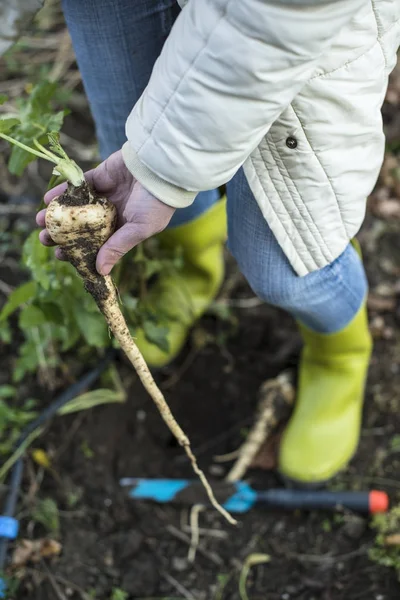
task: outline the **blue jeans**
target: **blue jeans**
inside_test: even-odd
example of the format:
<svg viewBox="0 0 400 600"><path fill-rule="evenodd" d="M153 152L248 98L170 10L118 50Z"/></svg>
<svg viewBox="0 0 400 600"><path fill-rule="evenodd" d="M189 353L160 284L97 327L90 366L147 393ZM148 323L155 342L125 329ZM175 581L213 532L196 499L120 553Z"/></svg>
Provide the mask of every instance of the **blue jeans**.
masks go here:
<svg viewBox="0 0 400 600"><path fill-rule="evenodd" d="M121 147L125 140L125 121L133 106L145 88L156 60L179 12L176 0L62 0L63 8L94 119L101 153L103 159ZM264 218L250 190L241 169L228 185L228 214L229 246L239 265L255 293L266 302L285 309L305 325L318 332L327 333L339 331L352 320L365 298L367 290L367 282L361 261L351 245L331 264L304 277L298 277L290 265ZM220 194L215 190L199 193L191 207L177 210L170 225L176 226L189 221L202 214L218 200Z"/></svg>

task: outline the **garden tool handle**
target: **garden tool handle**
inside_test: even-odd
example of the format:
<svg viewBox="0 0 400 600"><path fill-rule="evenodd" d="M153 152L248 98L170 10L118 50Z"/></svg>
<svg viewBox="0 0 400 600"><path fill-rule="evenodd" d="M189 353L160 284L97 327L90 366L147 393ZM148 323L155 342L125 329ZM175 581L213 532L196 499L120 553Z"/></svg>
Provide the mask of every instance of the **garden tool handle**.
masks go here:
<svg viewBox="0 0 400 600"><path fill-rule="evenodd" d="M335 491L280 488L264 490L255 490L247 482L241 481L232 483L223 481L213 481L212 486L217 498L227 510L236 513L244 513L256 506L266 506L277 509L298 510L335 510L341 508L365 514L373 514L387 511L389 506L389 497L384 491ZM123 487L127 487L129 495L132 499L141 500L152 500L159 503L174 503L179 505L208 504L208 500L201 485L197 481L180 479L123 478L120 483Z"/></svg>
<svg viewBox="0 0 400 600"><path fill-rule="evenodd" d="M293 489L271 489L264 492L258 492L257 501L272 507L281 508L292 510L335 509L339 507L361 513L368 514L373 514L387 511L389 507L389 500L388 496L385 492L376 490L355 492L349 491L336 491Z"/></svg>

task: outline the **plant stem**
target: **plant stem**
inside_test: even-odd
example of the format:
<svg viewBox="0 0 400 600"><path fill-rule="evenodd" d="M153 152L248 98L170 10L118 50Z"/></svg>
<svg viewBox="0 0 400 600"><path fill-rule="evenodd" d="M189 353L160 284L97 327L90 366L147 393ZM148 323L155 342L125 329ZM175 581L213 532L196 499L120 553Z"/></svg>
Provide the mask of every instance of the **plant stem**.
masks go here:
<svg viewBox="0 0 400 600"><path fill-rule="evenodd" d="M39 150L40 151L45 154L57 165L61 159L43 146L35 138L34 143Z"/></svg>
<svg viewBox="0 0 400 600"><path fill-rule="evenodd" d="M4 139L10 143L17 146L26 151L37 156L46 160L54 163L55 161L51 159L45 154L28 146L27 146L21 142L18 141L3 133L0 133L0 137Z"/></svg>
<svg viewBox="0 0 400 600"><path fill-rule="evenodd" d="M85 181L83 172L75 162L67 157L66 153L64 152L65 157L59 157L44 147L36 140L33 142L40 150L35 149L24 144L3 133L0 133L0 138L4 139L10 143L19 147L27 152L54 164L56 165L55 171L52 172L58 175L62 175L66 180L70 182L76 187L80 186Z"/></svg>
<svg viewBox="0 0 400 600"><path fill-rule="evenodd" d="M26 438L12 455L12 456L7 459L5 463L1 466L0 471L0 482L2 482L5 476L19 458L24 454L26 450L32 443L42 432L44 428L37 428Z"/></svg>

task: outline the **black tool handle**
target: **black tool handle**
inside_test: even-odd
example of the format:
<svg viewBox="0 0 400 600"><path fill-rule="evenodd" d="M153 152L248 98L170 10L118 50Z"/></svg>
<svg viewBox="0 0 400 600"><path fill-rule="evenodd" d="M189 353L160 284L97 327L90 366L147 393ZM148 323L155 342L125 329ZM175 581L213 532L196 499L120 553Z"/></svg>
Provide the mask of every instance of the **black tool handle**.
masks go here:
<svg viewBox="0 0 400 600"><path fill-rule="evenodd" d="M316 509L320 510L322 509L331 510L340 507L357 512L368 514L373 514L379 512L385 512L388 510L389 500L385 492L375 490L371 491L349 492L317 490L310 490L288 489L271 489L264 492L258 492L257 501L272 507L294 510L299 509L311 510Z"/></svg>

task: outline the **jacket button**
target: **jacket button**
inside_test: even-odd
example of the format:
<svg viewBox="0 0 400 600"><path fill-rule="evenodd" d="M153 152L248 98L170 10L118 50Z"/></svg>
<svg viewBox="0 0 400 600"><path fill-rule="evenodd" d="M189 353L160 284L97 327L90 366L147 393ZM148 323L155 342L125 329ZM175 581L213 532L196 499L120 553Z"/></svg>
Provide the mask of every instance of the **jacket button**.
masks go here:
<svg viewBox="0 0 400 600"><path fill-rule="evenodd" d="M297 148L298 144L297 140L293 137L292 138L291 136L286 139L286 144L288 148L293 149Z"/></svg>

